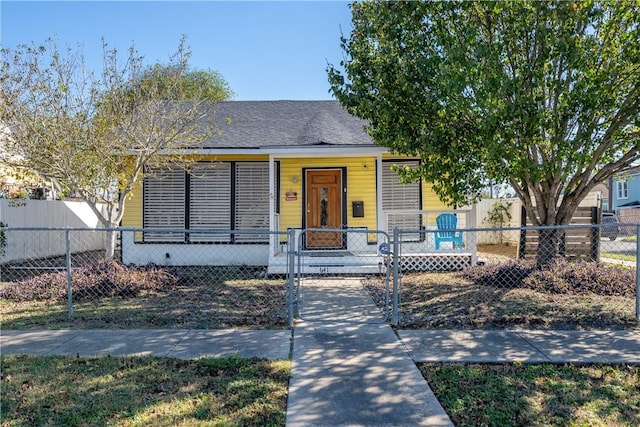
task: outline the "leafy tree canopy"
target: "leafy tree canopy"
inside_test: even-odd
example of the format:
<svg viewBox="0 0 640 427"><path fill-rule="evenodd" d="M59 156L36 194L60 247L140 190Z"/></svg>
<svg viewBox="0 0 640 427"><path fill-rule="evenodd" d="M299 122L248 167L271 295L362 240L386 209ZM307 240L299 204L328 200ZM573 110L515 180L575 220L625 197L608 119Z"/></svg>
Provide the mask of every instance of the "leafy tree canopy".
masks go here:
<svg viewBox="0 0 640 427"><path fill-rule="evenodd" d="M215 124L207 121L217 102L228 98L232 95L227 84L218 73L211 71L194 71L189 68L190 51L183 38L167 64L145 65L144 58L132 46L123 60L115 49L109 49L104 42L104 64L102 72L97 76L87 70L81 50L60 49L53 39L41 45L26 45L11 49L2 49L0 68L0 123L6 131L2 140L5 155L1 155L0 162L28 168L56 181L68 193L87 201L106 227L116 227L124 214L125 204L136 184L144 175L149 166L187 165L193 158L184 149L198 146L216 130ZM114 240L112 235L107 237L107 255L112 257Z"/></svg>
<svg viewBox="0 0 640 427"><path fill-rule="evenodd" d="M515 189L534 225L568 224L579 203L595 185L624 170L639 159L640 109L640 0L611 1L512 1L489 2L368 2L351 4L353 29L341 42L346 55L339 68L329 65L328 74L332 92L350 113L370 121L369 131L375 141L396 153L419 156L424 160L417 169L398 171L405 180L427 179L444 202L463 205L477 198L486 181L507 182Z"/></svg>
<svg viewBox="0 0 640 427"><path fill-rule="evenodd" d="M233 93L220 73L214 70L182 70L178 67L173 67L158 63L146 70L142 77L133 83L140 85L150 99L181 100L206 99L213 102L217 102L227 100L233 97Z"/></svg>

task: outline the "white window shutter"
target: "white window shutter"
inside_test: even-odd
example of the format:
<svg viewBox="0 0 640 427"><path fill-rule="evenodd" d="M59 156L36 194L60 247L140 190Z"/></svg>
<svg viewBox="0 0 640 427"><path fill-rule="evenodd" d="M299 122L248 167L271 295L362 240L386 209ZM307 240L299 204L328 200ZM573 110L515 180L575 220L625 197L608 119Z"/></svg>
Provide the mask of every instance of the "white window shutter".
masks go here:
<svg viewBox="0 0 640 427"><path fill-rule="evenodd" d="M269 162L237 162L236 167L235 190L236 191L235 210L235 230L269 230ZM269 236L267 233L259 234L243 234L238 233L236 236L236 241L241 242L269 242Z"/></svg>
<svg viewBox="0 0 640 427"><path fill-rule="evenodd" d="M190 185L189 223L190 229L214 229L227 230L231 229L231 168L230 163L197 163L191 166ZM230 237L229 233L220 234L216 233L191 233L189 241L194 242L230 242Z"/></svg>
<svg viewBox="0 0 640 427"><path fill-rule="evenodd" d="M185 229L185 174L184 170L156 169L145 175L143 187L144 191L143 228L164 228ZM184 242L185 238L184 233L166 232L145 232L143 237L145 242Z"/></svg>
<svg viewBox="0 0 640 427"><path fill-rule="evenodd" d="M391 165L395 164L401 167L406 165L413 168L418 166L418 160L413 161L383 161L382 164L383 169L382 174L382 207L383 211L396 210L420 210L420 186L419 182L406 184L401 183L398 174L390 169ZM390 232L396 227L406 230L418 230L421 225L421 218L417 211L415 215L403 214L390 214L388 228Z"/></svg>

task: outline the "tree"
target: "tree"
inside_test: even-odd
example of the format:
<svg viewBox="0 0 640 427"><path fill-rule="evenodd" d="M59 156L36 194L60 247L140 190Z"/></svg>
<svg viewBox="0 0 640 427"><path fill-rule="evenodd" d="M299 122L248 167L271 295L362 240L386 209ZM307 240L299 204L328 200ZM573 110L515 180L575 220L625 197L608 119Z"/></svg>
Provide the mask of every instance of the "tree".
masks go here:
<svg viewBox="0 0 640 427"><path fill-rule="evenodd" d="M491 207L488 211L486 216L484 220L489 226L502 229L503 228L510 223L512 217L511 212L511 207L513 204L513 202L494 202ZM503 230L497 230L497 233L499 233L499 243L503 245Z"/></svg>
<svg viewBox="0 0 640 427"><path fill-rule="evenodd" d="M568 224L578 205L591 189L639 160L640 95L640 4L637 0L617 1L584 1L434 2L376 2L351 4L353 28L349 37L341 38L346 57L340 64L344 71L329 64L328 74L332 92L351 114L369 120L369 132L376 142L398 153L420 156L424 160L417 169L398 171L405 180L425 179L433 183L434 191L448 204L463 204L477 199L485 182L508 182L522 202L534 226ZM556 255L561 235L553 230L543 230L540 237L551 244L539 246L538 265L543 265Z"/></svg>
<svg viewBox="0 0 640 427"><path fill-rule="evenodd" d="M9 136L5 138L5 151L11 155L3 157L2 161L34 170L47 177L55 179L67 194L77 196L88 203L106 228L112 229L118 226L124 213L126 203L135 185L153 167L187 167L193 159L184 148L197 148L215 129L215 124L207 121L217 102L229 98L231 93L226 83L218 73L209 71L190 71L188 64L190 53L183 40L167 65L145 66L141 55L132 46L123 62L116 51L103 43L104 67L100 76L88 72L80 50L60 50L55 41L49 40L41 46L19 46L14 50L2 49L0 119L9 130ZM106 256L112 258L115 246L115 235L111 230L107 233Z"/></svg>

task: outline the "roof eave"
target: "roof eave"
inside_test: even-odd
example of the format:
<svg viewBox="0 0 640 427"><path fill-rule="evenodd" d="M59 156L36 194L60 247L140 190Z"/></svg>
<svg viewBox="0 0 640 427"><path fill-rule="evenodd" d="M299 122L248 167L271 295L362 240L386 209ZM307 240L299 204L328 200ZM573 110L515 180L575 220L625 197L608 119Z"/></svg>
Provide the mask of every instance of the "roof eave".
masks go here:
<svg viewBox="0 0 640 427"><path fill-rule="evenodd" d="M373 145L324 145L320 146L314 145L312 146L298 146L294 147L288 146L257 147L251 148L203 148L201 149L193 148L181 150L162 150L158 153L165 155L231 155L235 154L242 155L253 154L257 155L276 154L282 157L298 157L316 154L329 155L333 153L343 155L347 154L360 155L366 154L371 155L383 154L389 151L384 147Z"/></svg>

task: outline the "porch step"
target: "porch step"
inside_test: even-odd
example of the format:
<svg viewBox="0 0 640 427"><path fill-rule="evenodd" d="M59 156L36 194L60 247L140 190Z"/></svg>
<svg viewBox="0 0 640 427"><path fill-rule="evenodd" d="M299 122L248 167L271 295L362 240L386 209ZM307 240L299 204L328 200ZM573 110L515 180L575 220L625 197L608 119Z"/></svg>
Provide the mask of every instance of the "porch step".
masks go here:
<svg viewBox="0 0 640 427"><path fill-rule="evenodd" d="M321 274L325 275L330 274L334 274L338 275L343 274L364 274L368 275L375 274L380 274L385 272L385 270L377 265L364 265L334 264L315 264L311 265L305 265L301 266L302 270L302 274ZM267 270L268 274L284 274L288 273L288 269L286 265L278 265L270 264Z"/></svg>
<svg viewBox="0 0 640 427"><path fill-rule="evenodd" d="M369 259L359 261L335 258L330 260L328 259L321 260L314 257L306 257L301 260L300 266L296 263L294 267L296 271L300 268L303 274L380 274L385 272L384 263L376 257L368 257ZM285 274L289 272L289 267L285 258L274 258L270 260L267 272L270 274Z"/></svg>
<svg viewBox="0 0 640 427"><path fill-rule="evenodd" d="M362 256L326 257L304 256L301 261L300 267L303 274L380 274L387 272L385 258L381 256ZM473 257L471 253L465 252L450 252L452 253L422 254L406 254L401 257L401 270L406 272L411 271L458 271L472 265ZM287 274L289 270L286 257L272 257L269 261L268 274ZM294 269L298 270L297 257Z"/></svg>

